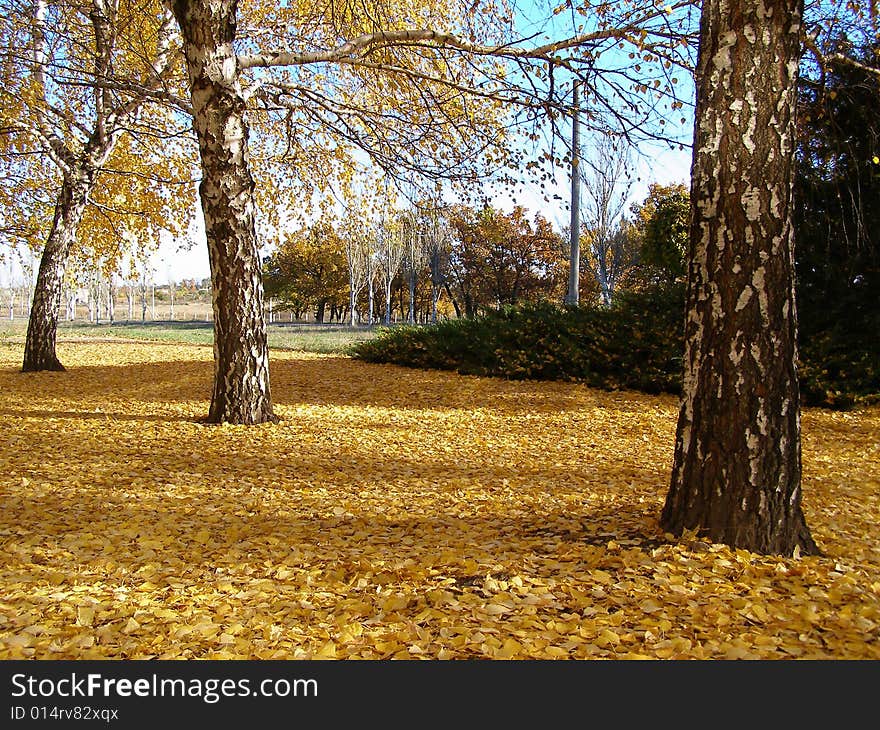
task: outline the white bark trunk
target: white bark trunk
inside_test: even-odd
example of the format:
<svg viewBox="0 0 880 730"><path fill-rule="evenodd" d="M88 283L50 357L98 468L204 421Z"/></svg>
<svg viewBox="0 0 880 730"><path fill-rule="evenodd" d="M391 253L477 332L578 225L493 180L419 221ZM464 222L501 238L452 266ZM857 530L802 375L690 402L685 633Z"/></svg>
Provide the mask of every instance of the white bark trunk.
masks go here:
<svg viewBox="0 0 880 730"><path fill-rule="evenodd" d="M713 540L756 551L786 554L817 551L801 511L801 468L799 402L797 377L792 214L792 189L797 75L801 34L801 0L707 0L703 3L691 200L692 212L684 381L671 486L661 520L665 529L676 534L696 528Z"/></svg>
<svg viewBox="0 0 880 730"><path fill-rule="evenodd" d="M247 126L234 49L237 3L233 0L174 0L173 9L183 34L185 55L190 82L195 131L199 142L203 175L200 191L212 277L214 324L214 384L208 421L253 424L274 421L269 384L269 356L264 315L260 257L255 225L254 183L249 170Z"/></svg>

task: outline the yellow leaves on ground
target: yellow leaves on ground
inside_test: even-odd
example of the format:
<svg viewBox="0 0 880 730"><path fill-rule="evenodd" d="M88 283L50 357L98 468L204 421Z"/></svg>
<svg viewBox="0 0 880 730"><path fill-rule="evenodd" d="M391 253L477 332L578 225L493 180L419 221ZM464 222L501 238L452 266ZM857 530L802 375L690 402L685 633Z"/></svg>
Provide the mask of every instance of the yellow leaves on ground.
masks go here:
<svg viewBox="0 0 880 730"><path fill-rule="evenodd" d="M848 413L809 411L804 416L804 509L825 558L767 558L688 537L668 542L656 527L671 463L676 405L673 398L593 391L575 384L502 381L365 364L342 358L275 352L271 379L280 424L256 427L204 426L212 377L211 348L193 346L77 343L59 347L68 373L19 373L20 346L0 345L0 551L0 658L438 658L670 658L880 658L880 480L880 409Z"/></svg>

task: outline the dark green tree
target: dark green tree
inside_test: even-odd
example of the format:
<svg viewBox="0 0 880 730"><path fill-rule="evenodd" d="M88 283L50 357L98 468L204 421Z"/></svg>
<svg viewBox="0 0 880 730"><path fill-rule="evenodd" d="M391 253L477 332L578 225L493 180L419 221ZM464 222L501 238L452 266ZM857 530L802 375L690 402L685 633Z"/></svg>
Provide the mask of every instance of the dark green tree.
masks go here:
<svg viewBox="0 0 880 730"><path fill-rule="evenodd" d="M844 39L837 39L826 54L832 58L822 73L804 77L799 90L799 128L797 155L797 206L796 211L799 285L802 300L825 300L825 306L865 279L876 279L880 254L880 116L880 45L857 49ZM845 63L839 56L852 58L857 63Z"/></svg>
<svg viewBox="0 0 880 730"><path fill-rule="evenodd" d="M642 263L656 269L660 278L670 283L683 278L686 272L685 262L687 253L689 230L690 206L690 196L687 189L680 185L665 189L669 191L657 199L653 213L644 226L641 250Z"/></svg>
<svg viewBox="0 0 880 730"><path fill-rule="evenodd" d="M633 204L630 209L633 235L637 238L638 250L638 270L634 278L637 288L659 285L664 288L677 281L682 283L686 275L686 262L688 250L690 211L690 193L688 187L681 183L668 185L651 183L645 198L639 203Z"/></svg>
<svg viewBox="0 0 880 730"><path fill-rule="evenodd" d="M824 49L831 60L823 70L803 76L799 89L799 127L797 156L795 228L802 385L810 401L846 407L855 399L880 392L880 340L867 334L880 332L880 116L880 44L857 46L839 38Z"/></svg>

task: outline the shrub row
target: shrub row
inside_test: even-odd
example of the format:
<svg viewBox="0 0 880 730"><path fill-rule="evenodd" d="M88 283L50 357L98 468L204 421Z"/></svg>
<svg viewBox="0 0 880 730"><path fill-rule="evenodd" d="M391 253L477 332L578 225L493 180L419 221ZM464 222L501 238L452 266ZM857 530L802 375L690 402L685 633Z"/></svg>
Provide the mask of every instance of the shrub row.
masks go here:
<svg viewBox="0 0 880 730"><path fill-rule="evenodd" d="M392 363L414 367L454 370L464 374L496 376L515 379L572 380L607 389L629 388L655 393L679 390L682 349L682 297L679 291L657 291L639 297L623 296L613 308L563 307L547 302L531 303L488 313L475 319L450 320L428 327L399 326L383 330L375 338L359 344L350 352L353 356L369 362Z"/></svg>
<svg viewBox="0 0 880 730"><path fill-rule="evenodd" d="M450 320L429 327L397 326L381 330L375 338L357 344L349 351L352 356L368 362L397 364L411 367L453 370L460 373L519 379L570 380L605 389L632 389L650 393L680 393L683 345L684 292L682 287L670 287L637 294L621 294L614 307L564 307L548 302L531 303L486 314L475 319ZM830 330L801 347L800 371L804 404L845 408L855 404L880 401L880 354L840 332Z"/></svg>
<svg viewBox="0 0 880 730"><path fill-rule="evenodd" d="M844 409L861 404L880 403L880 298L877 294L880 289L880 277L875 273L872 278L852 283L834 296L815 297L803 296L799 304L800 333L799 342L800 363L799 372L803 399L808 404Z"/></svg>

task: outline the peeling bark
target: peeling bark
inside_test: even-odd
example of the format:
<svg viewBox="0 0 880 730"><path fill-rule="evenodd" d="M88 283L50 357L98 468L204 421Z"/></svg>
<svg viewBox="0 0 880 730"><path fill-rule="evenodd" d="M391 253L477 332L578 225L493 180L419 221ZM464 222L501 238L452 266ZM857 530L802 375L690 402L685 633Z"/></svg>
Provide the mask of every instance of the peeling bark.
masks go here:
<svg viewBox="0 0 880 730"><path fill-rule="evenodd" d="M796 372L796 322L792 217L792 190L797 76L801 36L802 0L708 0L703 4L697 82L697 103L691 200L692 206L683 395L678 423L672 481L661 518L662 527L675 535L693 529L715 541L763 553L818 553L801 510L801 453L799 396Z"/></svg>
<svg viewBox="0 0 880 730"><path fill-rule="evenodd" d="M237 3L233 0L175 0L172 9L183 34L185 56L190 82L195 132L199 143L203 178L200 189L212 279L214 326L214 383L208 423L254 424L275 421L270 394L268 345L263 309L263 293L260 256L255 226L254 182L249 169L248 130L233 44L235 38Z"/></svg>
<svg viewBox="0 0 880 730"><path fill-rule="evenodd" d="M33 3L31 22L32 38L28 49L37 96L45 102L47 108L39 111L32 127L25 128L42 140L42 152L62 171L62 185L58 195L52 227L41 258L29 319L22 371L65 370L56 354L57 323L61 304L63 279L68 257L98 175L110 156L119 138L137 116L146 98L119 99L107 89L95 86L93 90L94 118L93 127L85 140L65 142L64 128L69 122L59 125L56 112L46 84L47 71L50 67L52 41L47 37L46 20L48 4L43 0ZM93 30L92 73L96 79L111 75L119 9L100 0L93 0L88 15ZM156 76L147 83L157 86L171 58L171 17L166 12L159 30L152 70Z"/></svg>
<svg viewBox="0 0 880 730"><path fill-rule="evenodd" d="M65 370L56 354L57 323L61 305L65 267L71 247L75 241L76 231L85 211L89 193L94 183L94 174L88 175L82 174L75 180L65 176L56 204L52 227L41 257L27 331L22 372L61 371Z"/></svg>

